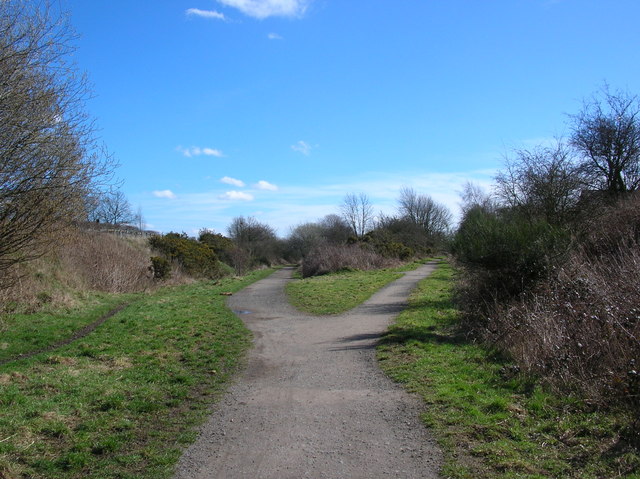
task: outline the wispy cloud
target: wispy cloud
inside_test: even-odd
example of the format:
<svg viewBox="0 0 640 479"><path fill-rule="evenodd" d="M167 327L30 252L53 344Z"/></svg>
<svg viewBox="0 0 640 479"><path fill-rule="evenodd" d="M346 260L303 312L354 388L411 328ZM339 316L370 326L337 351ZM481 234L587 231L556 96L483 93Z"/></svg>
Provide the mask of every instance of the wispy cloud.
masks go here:
<svg viewBox="0 0 640 479"><path fill-rule="evenodd" d="M217 149L206 147L200 147L194 146L187 148L181 147L183 146L179 146L175 149L187 157L191 157L204 155L207 156L211 156L220 158L224 156L223 152Z"/></svg>
<svg viewBox="0 0 640 479"><path fill-rule="evenodd" d="M312 183L292 185L278 185L278 194L267 194L268 190L261 189L258 183L251 183L251 189L243 190L235 186L232 191L225 190L223 185L210 191L186 192L176 195L171 190L155 191L151 197L142 198L145 217L161 231L196 231L200 228L207 227L223 232L235 216L255 216L273 227L282 235L286 235L292 226L302 223L317 220L328 214L340 212L339 206L348 192L366 193L373 203L376 213L396 214L399 192L403 186L411 187L421 194L426 194L451 209L455 218L459 219L460 194L466 181L472 181L487 190L491 190L495 170L480 170L433 173L420 171L370 172L347 178L334 178L333 182L321 184Z"/></svg>
<svg viewBox="0 0 640 479"><path fill-rule="evenodd" d="M177 196L170 190L157 190L152 192L153 196L154 196L158 198L175 199Z"/></svg>
<svg viewBox="0 0 640 479"><path fill-rule="evenodd" d="M270 33L267 35L268 39L273 40L283 40L283 37L280 35L276 33Z"/></svg>
<svg viewBox="0 0 640 479"><path fill-rule="evenodd" d="M231 185L238 187L244 187L245 183L240 180L226 176L222 178L219 180L223 183Z"/></svg>
<svg viewBox="0 0 640 479"><path fill-rule="evenodd" d="M311 0L216 0L221 4L240 10L244 14L258 19L262 19L274 16L289 17L301 17L305 12Z"/></svg>
<svg viewBox="0 0 640 479"><path fill-rule="evenodd" d="M302 155L308 156L312 150L312 146L307 143L304 141L300 140L295 144L291 146L291 149L298 152L304 154Z"/></svg>
<svg viewBox="0 0 640 479"><path fill-rule="evenodd" d="M187 16L196 16L209 19L221 20L225 20L225 16L221 13L216 11L210 10L202 10L195 8L190 8L185 11Z"/></svg>
<svg viewBox="0 0 640 479"><path fill-rule="evenodd" d="M255 186L257 189L271 191L277 191L279 187L275 185L263 180L260 180Z"/></svg>
<svg viewBox="0 0 640 479"><path fill-rule="evenodd" d="M254 196L248 193L243 192L239 191L229 191L219 196L220 199L229 200L233 200L250 201L254 200Z"/></svg>

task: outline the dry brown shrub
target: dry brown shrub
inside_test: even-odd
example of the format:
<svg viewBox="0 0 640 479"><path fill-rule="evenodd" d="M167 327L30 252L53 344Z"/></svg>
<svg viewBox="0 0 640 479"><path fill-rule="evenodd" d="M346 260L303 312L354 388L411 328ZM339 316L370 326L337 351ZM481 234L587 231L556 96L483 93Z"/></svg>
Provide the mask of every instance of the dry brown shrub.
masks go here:
<svg viewBox="0 0 640 479"><path fill-rule="evenodd" d="M302 273L303 277L315 276L340 271L352 269L355 270L365 270L378 269L397 265L400 262L385 257L367 248L356 244L350 245L330 245L327 244L316 247L304 260L302 266Z"/></svg>
<svg viewBox="0 0 640 479"><path fill-rule="evenodd" d="M553 278L539 285L518 300L508 304L496 305L494 311L487 323L486 338L509 352L523 370L541 376L561 390L578 390L583 397L602 405L614 402L623 402L640 412L640 245L638 234L640 230L640 197L636 196L624 202L593 223L589 234L574 251L567 262Z"/></svg>

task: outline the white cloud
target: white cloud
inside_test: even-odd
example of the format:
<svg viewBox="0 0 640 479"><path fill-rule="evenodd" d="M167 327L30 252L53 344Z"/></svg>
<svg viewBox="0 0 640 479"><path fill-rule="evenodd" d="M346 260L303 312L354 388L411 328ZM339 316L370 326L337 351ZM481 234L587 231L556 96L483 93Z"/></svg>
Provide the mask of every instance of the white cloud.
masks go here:
<svg viewBox="0 0 640 479"><path fill-rule="evenodd" d="M222 178L219 180L223 183L232 185L238 187L243 187L246 185L243 181L233 178L226 176Z"/></svg>
<svg viewBox="0 0 640 479"><path fill-rule="evenodd" d="M195 8L190 8L185 11L188 16L196 16L209 19L225 20L224 14L216 11L206 10L202 10Z"/></svg>
<svg viewBox="0 0 640 479"><path fill-rule="evenodd" d="M254 196L250 194L244 192L236 191L228 191L219 197L220 199L231 200L235 200L250 201L254 200Z"/></svg>
<svg viewBox="0 0 640 479"><path fill-rule="evenodd" d="M223 152L217 149L206 147L202 148L202 147L193 146L188 148L184 148L180 146L175 149L187 157L191 157L204 155L207 156L212 156L220 158L224 156Z"/></svg>
<svg viewBox="0 0 640 479"><path fill-rule="evenodd" d="M175 199L176 195L170 190L157 190L152 192L153 196L154 196L158 198Z"/></svg>
<svg viewBox="0 0 640 479"><path fill-rule="evenodd" d="M283 37L280 35L276 33L270 33L267 35L268 39L273 40L283 40Z"/></svg>
<svg viewBox="0 0 640 479"><path fill-rule="evenodd" d="M301 17L305 12L311 0L216 0L221 4L238 9L244 14L255 18L262 19L273 16L294 17Z"/></svg>
<svg viewBox="0 0 640 479"><path fill-rule="evenodd" d="M275 185L263 180L261 180L254 186L257 188L261 190L276 191L278 190L278 186Z"/></svg>
<svg viewBox="0 0 640 479"><path fill-rule="evenodd" d="M300 140L295 144L290 147L295 151L299 152L306 156L308 156L310 153L312 149L311 145L310 145L304 141Z"/></svg>

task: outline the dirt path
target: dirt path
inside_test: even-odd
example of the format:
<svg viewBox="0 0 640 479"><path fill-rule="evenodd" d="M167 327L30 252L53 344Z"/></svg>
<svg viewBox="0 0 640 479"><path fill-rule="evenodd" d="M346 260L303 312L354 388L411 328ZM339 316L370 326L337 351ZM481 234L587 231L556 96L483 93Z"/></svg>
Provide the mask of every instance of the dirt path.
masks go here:
<svg viewBox="0 0 640 479"><path fill-rule="evenodd" d="M419 420L420 402L391 381L378 369L375 357L375 343L391 321L403 308L409 293L418 281L433 271L434 265L425 265L382 289L369 300L353 310L339 316L319 317L304 315L288 305L283 289L292 272L289 268L281 270L231 297L228 305L239 314L255 335L255 342L248 359L248 366L218 405L214 414L200 432L199 439L185 452L176 470L175 479L226 478L279 479L322 478L436 478L440 459L437 447Z"/></svg>
<svg viewBox="0 0 640 479"><path fill-rule="evenodd" d="M0 366L12 362L31 358L39 354L50 352L54 351L72 343L87 336L109 319L122 311L131 304L130 302L126 302L117 306L106 313L98 319L82 328L74 333L69 337L47 346L36 350L20 354L0 361Z"/></svg>

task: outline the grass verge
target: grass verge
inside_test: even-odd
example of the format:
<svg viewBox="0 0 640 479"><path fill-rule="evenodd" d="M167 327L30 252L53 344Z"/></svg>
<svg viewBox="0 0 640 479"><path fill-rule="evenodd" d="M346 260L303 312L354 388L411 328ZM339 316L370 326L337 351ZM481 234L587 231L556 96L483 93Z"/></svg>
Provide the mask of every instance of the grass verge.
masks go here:
<svg viewBox="0 0 640 479"><path fill-rule="evenodd" d="M0 366L0 476L4 479L23 478L162 478L170 476L183 447L195 439L194 426L203 420L215 394L219 392L237 366L250 342L250 334L236 316L225 308L223 292L235 292L270 272L260 271L238 280L229 279L168 288L141 298L102 325L87 337L49 353Z"/></svg>
<svg viewBox="0 0 640 479"><path fill-rule="evenodd" d="M626 441L633 431L630 417L615 411L596 411L574 398L561 398L545 392L532 380L512 374L510 364L478 345L467 342L456 334L457 312L452 303L451 291L454 273L450 265L444 264L429 277L422 282L411 297L409 308L402 313L383 339L378 349L380 364L389 375L423 398L427 406L422 420L434 431L444 450L446 461L442 472L444 477L460 479L567 478L584 479L617 478L640 479L640 455L637 447Z"/></svg>
<svg viewBox="0 0 640 479"><path fill-rule="evenodd" d="M378 289L402 276L401 272L385 269L370 271L351 271L335 273L292 281L287 284L286 291L290 303L301 311L318 315L338 314L351 309L371 297Z"/></svg>

